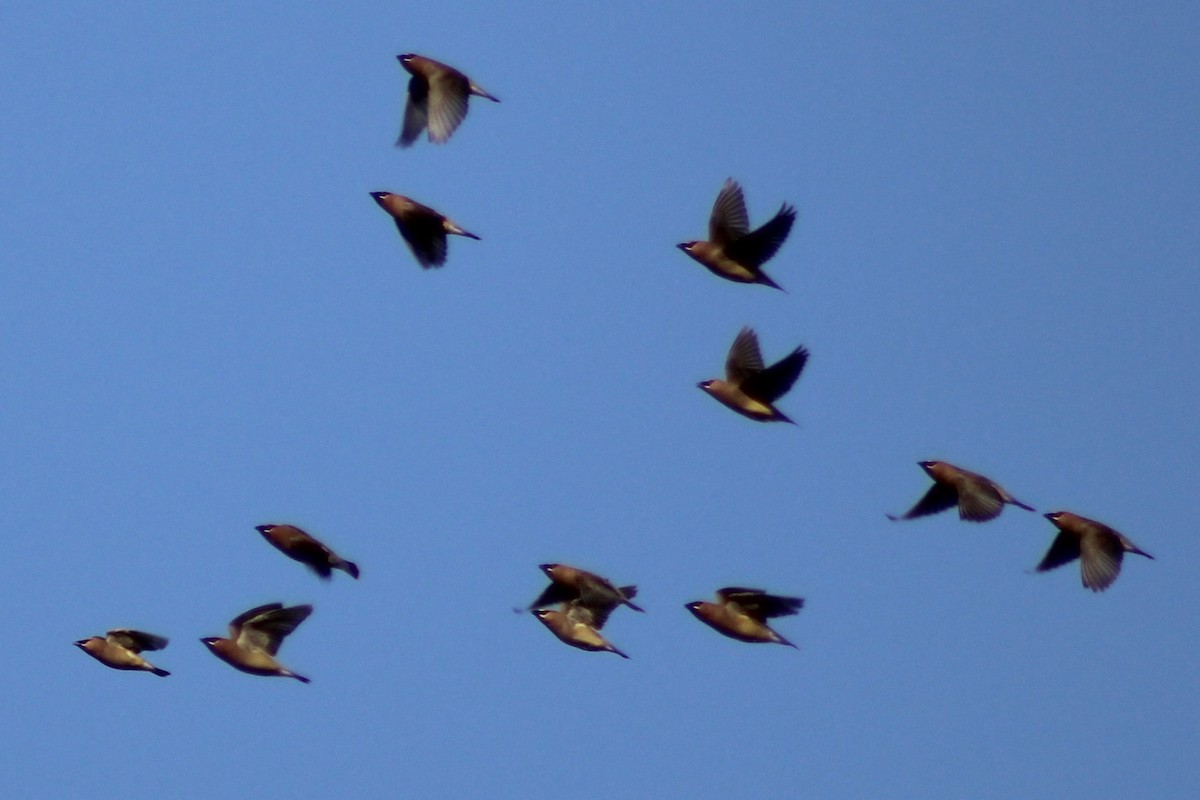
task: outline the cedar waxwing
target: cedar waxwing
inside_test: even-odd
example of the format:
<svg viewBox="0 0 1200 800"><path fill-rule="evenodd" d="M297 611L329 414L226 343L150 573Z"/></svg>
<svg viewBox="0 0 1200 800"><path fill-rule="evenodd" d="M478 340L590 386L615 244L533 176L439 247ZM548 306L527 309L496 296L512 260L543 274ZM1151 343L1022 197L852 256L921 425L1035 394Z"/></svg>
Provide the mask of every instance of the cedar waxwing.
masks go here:
<svg viewBox="0 0 1200 800"><path fill-rule="evenodd" d="M591 572L561 564L543 564L538 566L552 582L530 606L530 610L549 607L565 602L580 601L582 605L605 610L606 614L619 605L626 605L635 611L644 612L644 610L630 601L637 593L637 586L617 587L605 578Z"/></svg>
<svg viewBox="0 0 1200 800"><path fill-rule="evenodd" d="M463 73L443 63L415 54L397 55L398 62L411 74L401 134L396 142L397 146L407 147L413 144L424 129L428 128L428 140L437 144L446 142L464 119L468 110L468 100L472 94L497 102L501 101L469 80Z"/></svg>
<svg viewBox="0 0 1200 800"><path fill-rule="evenodd" d="M1113 583L1119 574L1124 553L1129 552L1153 559L1151 555L1138 548L1125 536L1104 524L1064 511L1044 514L1060 530L1042 561L1036 568L1037 572L1049 571L1079 558L1081 562L1082 585L1096 592L1103 591Z"/></svg>
<svg viewBox="0 0 1200 800"><path fill-rule="evenodd" d="M436 211L407 197L383 191L369 193L380 207L393 218L396 226L420 265L425 268L441 267L445 262L447 257L447 233L479 240L479 236L467 231L448 218Z"/></svg>
<svg viewBox="0 0 1200 800"><path fill-rule="evenodd" d="M776 363L764 369L762 358L756 333L750 327L743 327L737 336L727 356L725 367L726 380L710 379L696 385L729 408L753 420L765 422L776 421L794 423L791 419L775 408L772 404L789 391L802 371L810 354L802 345Z"/></svg>
<svg viewBox="0 0 1200 800"><path fill-rule="evenodd" d="M765 624L767 618L794 615L803 607L804 599L770 595L758 589L727 587L716 592L718 602L693 601L685 606L701 621L728 637L751 643L776 643L797 647Z"/></svg>
<svg viewBox="0 0 1200 800"><path fill-rule="evenodd" d="M255 528L270 544L289 557L304 564L313 570L322 580L330 580L333 569L341 569L355 579L359 579L359 569L356 564L342 558L302 529L288 524L265 524Z"/></svg>
<svg viewBox="0 0 1200 800"><path fill-rule="evenodd" d="M717 276L736 282L762 284L779 289L783 289L760 270L761 266L774 256L787 237L797 214L794 208L785 203L772 219L751 233L742 188L730 178L726 180L714 204L709 221L709 241L688 241L676 246Z"/></svg>
<svg viewBox="0 0 1200 800"><path fill-rule="evenodd" d="M255 675L289 677L308 683L310 679L290 671L278 663L274 658L283 640L312 613L312 605L302 605L284 608L281 603L270 603L250 609L233 619L229 625L230 638L206 637L201 640L215 655L238 670Z"/></svg>
<svg viewBox="0 0 1200 800"><path fill-rule="evenodd" d="M608 642L599 632L606 621L612 608L595 608L585 605L579 600L561 603L558 609L536 608L531 613L536 617L559 639L570 646L589 651L608 651L628 659L629 656Z"/></svg>
<svg viewBox="0 0 1200 800"><path fill-rule="evenodd" d="M138 654L143 651L161 650L169 643L167 638L131 629L114 629L107 632L106 638L95 636L74 642L75 645L94 658L109 667L121 670L147 671L159 676L168 676L170 673L151 664Z"/></svg>
<svg viewBox="0 0 1200 800"><path fill-rule="evenodd" d="M899 517L889 514L888 518L894 521L915 518L937 513L957 505L960 519L976 522L981 522L993 519L1000 514L1006 502L1030 511L1036 510L1011 496L998 484L983 476L941 461L924 461L918 463L935 482L924 496L906 513Z"/></svg>

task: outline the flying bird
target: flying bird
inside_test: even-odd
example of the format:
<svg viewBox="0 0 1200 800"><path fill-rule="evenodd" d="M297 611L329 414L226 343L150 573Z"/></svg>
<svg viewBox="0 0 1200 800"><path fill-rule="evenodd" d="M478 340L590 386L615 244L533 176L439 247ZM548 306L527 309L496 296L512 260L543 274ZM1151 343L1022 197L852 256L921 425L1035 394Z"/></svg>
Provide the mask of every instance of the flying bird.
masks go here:
<svg viewBox="0 0 1200 800"><path fill-rule="evenodd" d="M717 602L695 601L685 605L698 619L724 635L740 641L752 643L775 643L797 647L766 624L767 618L794 615L803 607L804 602L802 598L771 595L761 590L736 587L725 587L716 592Z"/></svg>
<svg viewBox="0 0 1200 800"><path fill-rule="evenodd" d="M131 629L114 629L107 632L106 637L94 636L74 642L76 646L100 662L112 668L122 670L147 671L162 677L170 675L168 671L158 668L140 656L140 652L159 650L167 646L168 642L167 638Z"/></svg>
<svg viewBox="0 0 1200 800"><path fill-rule="evenodd" d="M1057 568L1079 558L1081 562L1081 576L1083 586L1095 592L1104 591L1115 581L1120 571L1124 553L1129 552L1153 559L1150 554L1140 549L1122 534L1102 523L1065 511L1044 514L1060 530L1036 571L1043 572Z"/></svg>
<svg viewBox="0 0 1200 800"><path fill-rule="evenodd" d="M393 218L397 228L422 268L433 268L443 266L447 257L447 233L479 240L480 237L464 229L448 218L431 208L404 196L384 191L377 191L369 193L380 207Z"/></svg>
<svg viewBox="0 0 1200 800"><path fill-rule="evenodd" d="M773 403L789 391L799 376L809 357L809 353L802 345L770 367L764 368L756 333L750 327L743 327L737 336L728 354L725 366L726 380L712 379L701 382L697 386L729 408L753 420L764 422L776 421L794 423L791 419L774 407Z"/></svg>
<svg viewBox="0 0 1200 800"><path fill-rule="evenodd" d="M256 526L256 530L272 545L287 556L309 567L323 580L330 580L333 569L341 569L355 579L359 579L359 569L357 565L340 557L325 545L300 528L285 524L266 524Z"/></svg>
<svg viewBox="0 0 1200 800"><path fill-rule="evenodd" d="M229 638L207 637L200 640L218 657L238 670L254 675L290 677L309 684L310 679L289 670L278 663L274 658L283 640L312 613L312 605L302 605L284 608L281 603L270 603L250 609L234 618L229 625Z"/></svg>
<svg viewBox="0 0 1200 800"><path fill-rule="evenodd" d="M918 463L935 482L925 495L907 512L901 516L887 515L893 521L912 519L940 512L957 505L960 519L976 522L991 520L998 516L1006 503L1031 511L1035 509L1013 497L998 484L984 476L941 461L923 461Z"/></svg>
<svg viewBox="0 0 1200 800"><path fill-rule="evenodd" d="M605 623L612 609L608 608L595 608L584 604L578 600L561 603L558 609L542 608L534 608L531 613L536 617L562 642L582 650L612 652L628 660L629 656L608 642L599 632Z"/></svg>
<svg viewBox="0 0 1200 800"><path fill-rule="evenodd" d="M604 611L606 616L619 605L625 605L638 612L645 611L630 601L637 593L637 586L617 587L608 580L592 572L561 564L543 564L538 566L552 582L530 606L530 610L552 607L558 604L577 601L583 605Z"/></svg>
<svg viewBox="0 0 1200 800"><path fill-rule="evenodd" d="M772 258L786 239L795 220L796 210L785 202L771 220L751 233L742 188L730 178L726 180L714 204L709 221L709 241L685 241L676 246L717 276L734 282L763 284L778 289L783 289L762 271L761 266Z"/></svg>
<svg viewBox="0 0 1200 800"><path fill-rule="evenodd" d="M396 56L398 61L411 75L409 82L402 130L396 144L402 147L410 147L427 127L429 141L439 145L446 142L462 122L468 111L468 102L471 95L483 97L496 102L501 101L477 85L459 70L429 58L409 53Z"/></svg>

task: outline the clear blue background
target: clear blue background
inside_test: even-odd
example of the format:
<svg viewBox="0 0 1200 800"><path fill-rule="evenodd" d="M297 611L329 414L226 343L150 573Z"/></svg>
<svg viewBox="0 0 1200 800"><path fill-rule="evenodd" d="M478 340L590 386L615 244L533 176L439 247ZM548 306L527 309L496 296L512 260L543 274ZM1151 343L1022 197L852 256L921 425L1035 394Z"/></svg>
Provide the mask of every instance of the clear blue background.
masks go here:
<svg viewBox="0 0 1200 800"><path fill-rule="evenodd" d="M585 11L549 3L387 3L324 8L213 2L189 10L69 3L0 9L0 392L0 516L6 547L0 777L12 797L1025 797L1200 797L1200 686L1196 536L1200 169L1200 12L1193 3L998 4L606 3ZM1081 589L1077 567L1030 575L1055 533L1048 520L1013 507L985 526L939 517L893 525L929 484L915 462L939 457L989 475L1041 511L1067 509L1111 523L1158 559L1127 559L1120 580L1102 596ZM565 648L529 616L512 613L542 589L541 561L567 561L640 586L647 615L616 612L605 631L633 660ZM754 226L790 201L801 216L769 271L788 293L719 281L672 246L704 235L711 202L727 176L742 182ZM810 367L780 405L800 426L756 425L715 404L694 383L720 375L727 347L742 324L758 329L768 362L804 343ZM457 65L504 102L478 102L448 145L395 149L407 76L393 57L412 50ZM197 642L249 606L274 600L317 607L280 656L314 683L252 678L222 665ZM736 644L695 622L682 605L731 583L805 596L805 610L777 625L801 650ZM411 194L484 238L452 240L446 268L422 272L368 191ZM362 581L321 582L265 545L252 526L269 521L299 523L363 566ZM70 644L120 625L173 637L155 659L171 678L107 671Z"/></svg>

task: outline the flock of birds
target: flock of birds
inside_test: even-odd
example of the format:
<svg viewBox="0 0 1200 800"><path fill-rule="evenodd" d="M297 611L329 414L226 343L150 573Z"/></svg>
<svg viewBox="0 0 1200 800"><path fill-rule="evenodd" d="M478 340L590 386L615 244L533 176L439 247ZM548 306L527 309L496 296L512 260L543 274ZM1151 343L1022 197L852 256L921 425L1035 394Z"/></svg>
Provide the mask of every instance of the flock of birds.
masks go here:
<svg viewBox="0 0 1200 800"><path fill-rule="evenodd" d="M709 219L708 239L680 243L677 247L721 279L782 289L762 269L784 243L795 220L796 210L785 202L770 220L751 231L742 188L729 178L720 189ZM623 605L637 611L635 586L619 587L600 575L564 564L542 564L540 568L551 582L527 609L564 643L583 650L611 652L629 658L599 633L614 610ZM802 345L769 367L764 365L756 332L747 326L738 333L726 357L724 379L707 379L697 386L729 409L758 422L794 422L774 405L794 386L810 355ZM464 120L471 95L499 101L452 66L419 55L403 54L396 58L411 75L398 146L409 147L425 132L430 143L444 144ZM284 667L275 659L281 643L312 613L312 606L269 603L242 612L229 623L229 636L200 639L215 655L238 670L255 675L289 677L308 683L309 679ZM1125 552L1154 558L1108 525L1065 511L1044 514L1059 531L1036 570L1041 573L1080 559L1083 586L1095 592L1106 590L1117 578ZM716 591L716 602L694 601L685 605L698 619L728 637L747 643L793 644L770 627L768 619L796 614L803 606L803 598L774 595L758 589L727 586ZM1034 512L989 478L942 461L919 462L934 483L910 510L892 521L918 518L957 507L961 519L979 523L996 518L1007 503ZM441 267L447 260L447 235L480 239L446 216L410 198L383 190L370 195L391 218L422 268ZM121 627L74 643L109 668L171 674L146 660L140 653L162 649L169 642L165 637ZM336 568L358 579L358 567L303 530L288 524L265 524L255 528L274 547L328 580Z"/></svg>

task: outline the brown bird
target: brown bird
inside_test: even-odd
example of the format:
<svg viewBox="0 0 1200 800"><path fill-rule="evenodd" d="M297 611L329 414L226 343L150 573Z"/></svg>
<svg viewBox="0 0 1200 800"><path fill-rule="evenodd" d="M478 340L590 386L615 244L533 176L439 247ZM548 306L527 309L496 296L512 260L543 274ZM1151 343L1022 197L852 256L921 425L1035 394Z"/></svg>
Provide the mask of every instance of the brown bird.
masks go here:
<svg viewBox="0 0 1200 800"><path fill-rule="evenodd" d="M281 603L270 603L250 609L233 619L229 625L230 638L208 637L200 639L215 655L238 670L254 675L290 677L309 684L310 679L284 668L274 658L283 640L312 613L312 605L302 605L284 608Z"/></svg>
<svg viewBox="0 0 1200 800"><path fill-rule="evenodd" d="M941 461L924 461L918 463L935 482L925 495L903 516L887 515L893 521L916 518L940 512L957 505L960 519L976 522L991 520L1000 514L1006 502L1030 511L1036 510L1013 497L998 484L983 476Z"/></svg>
<svg viewBox="0 0 1200 800"><path fill-rule="evenodd" d="M776 421L794 423L791 419L774 407L773 403L789 391L799 376L809 357L809 353L802 345L770 367L764 368L756 333L750 327L743 327L737 336L727 356L725 367L726 380L712 379L701 382L697 386L729 408L753 420L764 422Z"/></svg>
<svg viewBox="0 0 1200 800"><path fill-rule="evenodd" d="M480 96L496 102L500 101L467 78L462 72L438 61L414 54L397 55L398 62L411 74L402 130L396 144L403 147L411 146L428 127L428 140L439 145L448 140L466 116L470 95Z"/></svg>
<svg viewBox="0 0 1200 800"><path fill-rule="evenodd" d="M1107 589L1116 579L1120 571L1124 553L1129 552L1153 559L1150 554L1140 549L1125 536L1106 525L1065 511L1044 514L1060 530L1037 569L1037 573L1049 571L1077 559L1081 559L1081 576L1083 586L1097 592Z"/></svg>
<svg viewBox="0 0 1200 800"><path fill-rule="evenodd" d="M628 659L629 656L608 642L599 632L607 620L612 608L595 608L585 605L579 600L561 603L558 609L538 608L531 611L561 642L586 651L608 651Z"/></svg>
<svg viewBox="0 0 1200 800"><path fill-rule="evenodd" d="M787 238L796 216L796 209L785 203L770 221L751 233L742 188L730 178L726 180L714 204L709 221L709 241L687 241L676 246L717 276L736 282L762 284L778 289L783 289L761 270L762 265L772 258Z"/></svg>
<svg viewBox="0 0 1200 800"><path fill-rule="evenodd" d="M630 601L637 593L637 586L617 587L608 580L592 572L561 564L543 564L538 566L552 582L530 606L530 610L550 607L557 604L577 601L588 607L604 610L605 616L619 605L626 605L635 611L644 612L644 610Z"/></svg>
<svg viewBox="0 0 1200 800"><path fill-rule="evenodd" d="M333 569L341 569L355 579L359 579L359 569L357 565L340 557L325 545L300 528L285 524L264 524L255 528L270 544L289 557L308 566L323 580L330 580Z"/></svg>
<svg viewBox="0 0 1200 800"><path fill-rule="evenodd" d="M441 267L447 259L447 233L479 240L479 236L467 231L448 218L436 211L407 197L384 191L370 192L370 196L393 218L397 228L420 265L425 268Z"/></svg>
<svg viewBox="0 0 1200 800"><path fill-rule="evenodd" d="M74 642L75 645L94 658L109 667L121 670L147 671L159 676L171 675L168 671L158 668L141 657L139 652L160 650L168 644L167 638L131 629L114 629L107 632L106 637L95 636Z"/></svg>
<svg viewBox="0 0 1200 800"><path fill-rule="evenodd" d="M726 587L715 592L718 602L694 601L685 606L701 621L728 637L751 643L776 643L796 647L793 643L781 636L766 624L767 618L794 615L803 607L804 599L771 595L757 589Z"/></svg>

